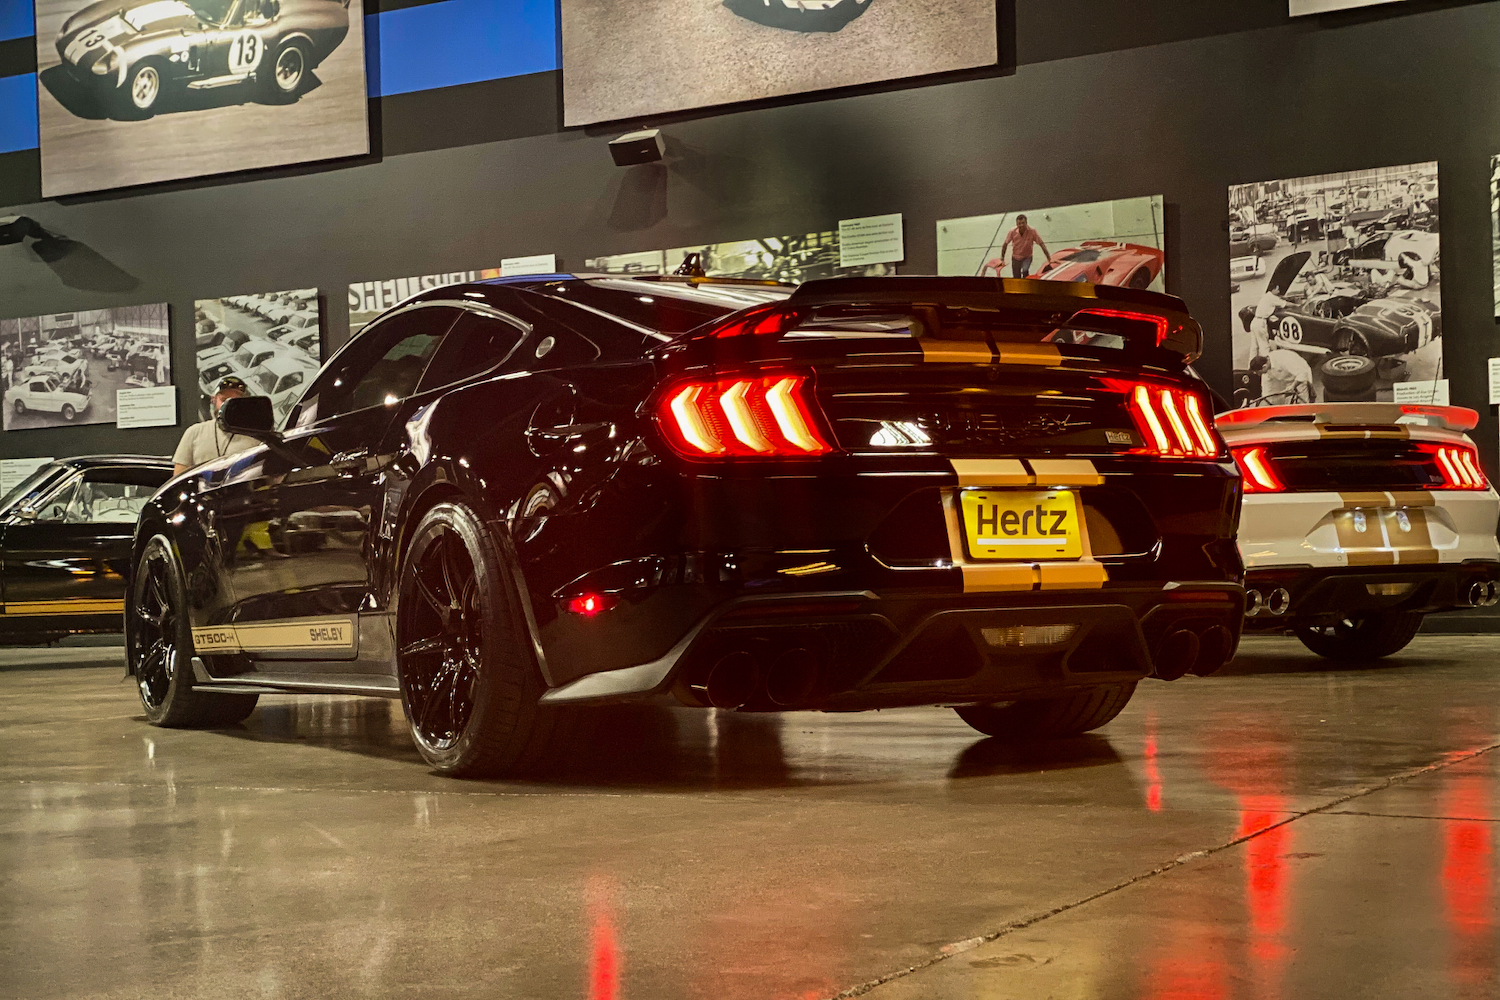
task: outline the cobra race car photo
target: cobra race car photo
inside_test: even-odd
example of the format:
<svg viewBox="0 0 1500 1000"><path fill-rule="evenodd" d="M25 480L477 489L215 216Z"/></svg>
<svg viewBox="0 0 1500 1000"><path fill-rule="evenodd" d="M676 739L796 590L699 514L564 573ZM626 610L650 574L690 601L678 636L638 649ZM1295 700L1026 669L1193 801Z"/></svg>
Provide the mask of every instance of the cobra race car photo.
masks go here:
<svg viewBox="0 0 1500 1000"><path fill-rule="evenodd" d="M345 693L401 698L417 748L436 772L458 775L519 773L549 760L580 706L649 700L748 712L948 705L981 733L1026 742L1102 727L1123 708L1142 679L1213 673L1234 654L1243 617L1242 565L1235 541L1241 478L1212 421L1208 390L1187 365L1201 350L1202 331L1175 297L1085 284L974 278L833 278L792 286L735 279L553 275L489 280L425 291L373 321L326 363L278 432L267 397L232 399L219 412L220 427L263 443L171 481L141 513L126 615L128 662L149 722L166 726L221 725L247 718L261 693Z"/></svg>
<svg viewBox="0 0 1500 1000"><path fill-rule="evenodd" d="M310 74L347 36L349 28L348 0L125 0L105 0L84 7L65 21L55 43L63 65L78 82L91 90L104 109L119 117L140 117L152 115L179 90L204 90L249 83L256 87L261 99L274 103L294 100L308 82Z"/></svg>
<svg viewBox="0 0 1500 1000"><path fill-rule="evenodd" d="M1412 641L1426 614L1497 604L1500 556L1496 535L1500 501L1481 468L1474 443L1465 434L1478 423L1475 411L1459 407L1384 403L1335 402L1236 410L1218 415L1217 423L1243 473L1245 493L1239 540L1247 571L1247 631L1293 632L1312 652L1337 660L1368 660L1395 653Z"/></svg>

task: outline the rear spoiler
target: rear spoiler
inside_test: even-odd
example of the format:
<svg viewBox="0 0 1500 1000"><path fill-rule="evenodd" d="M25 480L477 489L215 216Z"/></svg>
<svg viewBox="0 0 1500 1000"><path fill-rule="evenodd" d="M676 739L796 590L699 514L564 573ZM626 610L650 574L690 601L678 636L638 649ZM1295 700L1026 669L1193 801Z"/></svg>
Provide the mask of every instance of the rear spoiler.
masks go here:
<svg viewBox="0 0 1500 1000"><path fill-rule="evenodd" d="M1465 432L1477 426L1478 413L1467 407L1373 402L1326 402L1310 404L1257 407L1227 411L1216 416L1215 423L1220 430L1246 428L1272 422L1303 422L1346 425L1378 425L1417 424L1448 429L1457 432Z"/></svg>
<svg viewBox="0 0 1500 1000"><path fill-rule="evenodd" d="M903 277L881 278L852 277L815 280L802 284L783 304L786 310L801 312L828 305L928 304L996 311L1003 309L1034 313L1036 322L1066 328L1076 316L1088 321L1086 328L1117 334L1128 340L1149 341L1143 345L1167 350L1192 362L1202 354L1202 330L1180 299L1165 294L1078 282L972 277Z"/></svg>

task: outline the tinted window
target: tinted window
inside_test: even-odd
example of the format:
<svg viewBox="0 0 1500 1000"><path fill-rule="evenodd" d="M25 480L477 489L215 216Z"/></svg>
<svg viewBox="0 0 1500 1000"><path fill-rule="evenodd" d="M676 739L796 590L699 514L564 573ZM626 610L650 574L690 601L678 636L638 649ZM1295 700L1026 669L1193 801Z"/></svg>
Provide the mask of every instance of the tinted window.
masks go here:
<svg viewBox="0 0 1500 1000"><path fill-rule="evenodd" d="M303 399L297 423L303 425L341 414L399 400L413 394L439 342L458 315L458 310L448 307L425 307L402 311L369 327L331 361Z"/></svg>
<svg viewBox="0 0 1500 1000"><path fill-rule="evenodd" d="M448 332L422 379L421 386L422 391L453 384L478 375L494 371L511 355L525 334L521 327L497 318L466 310Z"/></svg>
<svg viewBox="0 0 1500 1000"><path fill-rule="evenodd" d="M62 466L44 465L15 487L0 502L0 513L8 513L15 507L33 503L47 490L56 484L66 473Z"/></svg>

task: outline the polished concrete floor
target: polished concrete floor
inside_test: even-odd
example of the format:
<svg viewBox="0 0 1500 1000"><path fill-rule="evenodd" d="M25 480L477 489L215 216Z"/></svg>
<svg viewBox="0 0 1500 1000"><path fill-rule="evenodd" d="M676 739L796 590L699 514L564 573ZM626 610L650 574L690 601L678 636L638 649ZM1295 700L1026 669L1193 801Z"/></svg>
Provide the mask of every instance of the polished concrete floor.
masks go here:
<svg viewBox="0 0 1500 1000"><path fill-rule="evenodd" d="M1289 639L1250 640L1236 665L1215 678L1144 684L1124 715L1098 734L1022 751L982 739L944 709L756 718L669 710L618 713L546 781L462 784L427 774L406 738L397 704L348 698L267 698L243 727L212 733L147 727L112 647L0 652L0 996L29 998L349 997L805 1000L865 994L877 1000L1095 998L1471 998L1500 996L1500 867L1495 854L1500 794L1500 637L1422 636L1406 653L1366 670L1331 670Z"/></svg>

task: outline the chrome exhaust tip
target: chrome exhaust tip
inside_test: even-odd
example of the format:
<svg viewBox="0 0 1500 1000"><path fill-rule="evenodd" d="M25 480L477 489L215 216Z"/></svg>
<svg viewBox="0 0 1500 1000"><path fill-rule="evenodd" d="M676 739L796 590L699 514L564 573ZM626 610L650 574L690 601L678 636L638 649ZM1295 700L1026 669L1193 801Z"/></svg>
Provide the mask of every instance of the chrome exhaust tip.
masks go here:
<svg viewBox="0 0 1500 1000"><path fill-rule="evenodd" d="M1246 592L1246 606L1245 617L1255 617L1260 615L1263 611L1265 607L1264 598L1260 591L1252 589Z"/></svg>
<svg viewBox="0 0 1500 1000"><path fill-rule="evenodd" d="M1474 607L1486 606L1486 602L1489 598L1491 585L1486 582L1480 581L1471 585L1468 592L1467 599L1469 606Z"/></svg>
<svg viewBox="0 0 1500 1000"><path fill-rule="evenodd" d="M1278 588L1267 595L1265 608L1268 613L1274 616L1283 616L1289 612L1291 604L1291 596L1285 588Z"/></svg>
<svg viewBox="0 0 1500 1000"><path fill-rule="evenodd" d="M1494 606L1500 603L1500 588L1495 581L1491 581L1486 584L1486 594L1484 606Z"/></svg>
<svg viewBox="0 0 1500 1000"><path fill-rule="evenodd" d="M759 663L749 652L739 651L727 654L717 662L702 681L690 685L692 693L698 700L714 708L736 709L744 705L754 694L758 685Z"/></svg>

